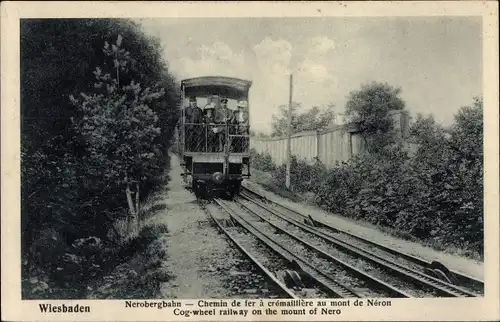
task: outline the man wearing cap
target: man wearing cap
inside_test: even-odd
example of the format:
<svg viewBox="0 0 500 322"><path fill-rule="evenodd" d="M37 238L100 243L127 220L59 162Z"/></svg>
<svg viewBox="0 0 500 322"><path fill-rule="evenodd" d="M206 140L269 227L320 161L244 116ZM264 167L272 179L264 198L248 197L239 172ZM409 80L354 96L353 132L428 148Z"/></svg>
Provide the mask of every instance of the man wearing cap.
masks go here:
<svg viewBox="0 0 500 322"><path fill-rule="evenodd" d="M226 98L222 98L220 102L221 102L221 104L220 108L217 108L215 112L215 117L216 123L220 123L218 124L230 122L233 118L234 117L233 112L229 109L227 105L228 101Z"/></svg>
<svg viewBox="0 0 500 322"><path fill-rule="evenodd" d="M220 107L216 107L215 112L215 123L220 124L230 124L234 116L232 111L228 108L227 104L228 102L227 98L223 98L220 100L221 104ZM218 138L219 146L218 150L222 152L226 141L225 130L226 130L225 126L221 126L216 128Z"/></svg>

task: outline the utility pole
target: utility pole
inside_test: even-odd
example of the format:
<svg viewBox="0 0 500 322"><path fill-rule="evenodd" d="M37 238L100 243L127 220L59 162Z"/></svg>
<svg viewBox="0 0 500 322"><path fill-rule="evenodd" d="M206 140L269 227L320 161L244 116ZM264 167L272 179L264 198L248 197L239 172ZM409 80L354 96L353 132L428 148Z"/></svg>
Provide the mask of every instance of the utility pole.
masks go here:
<svg viewBox="0 0 500 322"><path fill-rule="evenodd" d="M287 129L288 134L287 139L287 153L286 174L286 189L291 190L290 178L291 158L291 136L292 128L291 130L292 116L292 101L293 81L293 77L291 73L290 76L290 82L289 99L288 120L288 125Z"/></svg>

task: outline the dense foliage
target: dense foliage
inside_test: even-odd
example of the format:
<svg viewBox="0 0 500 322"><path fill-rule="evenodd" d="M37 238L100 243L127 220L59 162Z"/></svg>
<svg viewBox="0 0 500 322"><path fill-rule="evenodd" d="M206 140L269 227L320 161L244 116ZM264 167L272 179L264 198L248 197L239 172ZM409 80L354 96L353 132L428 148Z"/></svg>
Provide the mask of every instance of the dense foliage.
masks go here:
<svg viewBox="0 0 500 322"><path fill-rule="evenodd" d="M95 265L95 270L101 272L111 257L104 254L115 252L116 241L109 236L115 221L127 215L127 189L140 190L139 200L134 199L134 205L145 199L161 178L165 178L164 170L168 160L167 153L178 116L177 106L178 96L176 83L162 58L162 50L158 41L145 35L137 25L127 20L99 19L45 19L41 20L23 20L21 24L21 127L22 235L24 262L43 270L59 287L76 290L95 274L81 265ZM67 280L63 276L74 276L67 270L76 265L85 277ZM94 253L81 250L89 241ZM100 259L95 263L88 256Z"/></svg>
<svg viewBox="0 0 500 322"><path fill-rule="evenodd" d="M332 105L325 108L313 107L306 111L302 112L300 111L301 107L300 103L293 103L291 108L292 112L291 127L293 133L304 131L320 130L329 126L334 118L335 117L334 106ZM287 104L280 106L278 115L273 115L272 122L272 136L280 136L287 135L288 123L288 112L289 108Z"/></svg>
<svg viewBox="0 0 500 322"><path fill-rule="evenodd" d="M250 149L251 166L256 169L266 172L274 171L276 167L272 159L271 155L267 153L263 154L257 153L255 149Z"/></svg>
<svg viewBox="0 0 500 322"><path fill-rule="evenodd" d="M318 160L313 164L310 163L305 160L297 158L296 156L292 155L291 159L290 176L290 183L294 191L306 192L310 192L314 189L321 178L319 177L327 170L322 163ZM279 187L286 189L285 183L284 179L286 175L286 165L281 165L275 169L272 173L273 178Z"/></svg>
<svg viewBox="0 0 500 322"><path fill-rule="evenodd" d="M482 99L475 99L473 105L461 108L455 117L455 121L451 129L446 129L435 122L434 118L418 115L410 130L410 140L418 146L412 158L400 145L389 145L384 148L384 153L364 153L328 169L318 161L312 164L293 156L291 166L291 184L294 191L300 193L314 193L316 203L329 211L389 228L402 235L413 237L439 248L457 247L467 255L483 254L483 188ZM285 165L277 167L272 173L275 183L285 189Z"/></svg>

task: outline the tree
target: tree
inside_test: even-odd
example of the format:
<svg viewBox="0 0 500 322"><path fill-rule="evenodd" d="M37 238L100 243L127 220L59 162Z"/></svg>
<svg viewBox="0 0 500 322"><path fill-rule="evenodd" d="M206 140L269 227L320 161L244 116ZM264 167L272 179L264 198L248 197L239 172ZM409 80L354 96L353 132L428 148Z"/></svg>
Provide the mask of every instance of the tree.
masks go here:
<svg viewBox="0 0 500 322"><path fill-rule="evenodd" d="M460 154L464 159L472 161L483 160L483 99L478 97L474 97L472 106L463 106L455 116L455 122L451 129L451 144L456 153Z"/></svg>
<svg viewBox="0 0 500 322"><path fill-rule="evenodd" d="M141 202L164 176L169 148L178 115L179 90L175 78L169 73L159 41L145 35L137 25L128 20L116 19L23 19L20 26L21 50L21 204L23 275L23 291L35 288L30 281L46 274L59 287L79 297L87 286L86 278L93 275L97 266L100 271L120 257L118 250L123 241L118 234L112 234L117 220L127 214L127 197L131 197L131 191L140 191L130 203L135 213ZM91 241L96 247L91 255L78 245L81 240ZM69 98L71 94L77 97L73 102ZM106 44L111 38L113 45ZM128 184L130 192L125 193Z"/></svg>
<svg viewBox="0 0 500 322"><path fill-rule="evenodd" d="M346 115L349 126L346 130L349 128L354 128L361 134L365 141L368 152L380 152L384 147L394 143L393 127L389 112L393 110L404 110L405 104L400 95L402 89L393 87L386 83L371 82L373 83L362 85L360 90L354 91L350 93L346 105Z"/></svg>
<svg viewBox="0 0 500 322"><path fill-rule="evenodd" d="M292 133L295 133L303 131L309 131L325 129L327 127L331 124L335 117L334 105L330 105L325 108L321 108L316 106L304 112L300 113L301 103L294 102L292 105L292 118L291 125ZM279 136L286 135L288 130L288 111L289 109L288 105L280 105L278 115L273 115L272 124L272 136Z"/></svg>
<svg viewBox="0 0 500 322"><path fill-rule="evenodd" d="M425 162L427 166L435 167L441 164L448 158L449 150L448 142L449 134L444 127L436 122L433 115L430 115L426 117L418 113L416 119L410 127L410 134L409 141L417 145L417 151L415 155L416 161L420 163Z"/></svg>
<svg viewBox="0 0 500 322"><path fill-rule="evenodd" d="M316 106L305 112L298 115L298 127L299 131L304 131L321 130L326 128L331 124L335 117L334 105L330 105L323 109Z"/></svg>
<svg viewBox="0 0 500 322"><path fill-rule="evenodd" d="M250 136L253 137L261 137L259 138L269 137L269 135L271 134L260 131L256 131L258 130L251 129L250 132Z"/></svg>
<svg viewBox="0 0 500 322"><path fill-rule="evenodd" d="M79 120L83 112L68 99L70 94L93 91L95 76L92 72L95 66L101 66L103 70L111 70L114 63L103 50L106 40L122 35L122 46L128 49L131 59L128 64L129 73L120 75L120 84L140 83L142 88L151 87L158 82L165 92L163 99L150 101L148 105L158 118L156 125L162 132L154 138L154 158L148 160L147 167L154 168L156 175L148 176L141 187L141 198L146 197L163 171L178 114L177 104L179 99L177 82L168 70L159 41L144 34L138 25L128 20L116 19L24 19L20 25L21 121L21 208L23 252L27 249L40 230L54 228L69 244L76 238L97 235L105 238L113 214L120 213L123 201L122 190L117 195L114 185L107 186L108 179L97 176L91 179L83 161L88 143L86 137L78 134L71 119Z"/></svg>
<svg viewBox="0 0 500 322"><path fill-rule="evenodd" d="M455 122L448 130L435 122L432 116L425 118L419 114L411 129L411 140L419 146L411 163L416 181L413 185L412 196L407 200L412 201L412 213L416 218L437 223L427 232L434 238L477 250L482 252L483 244L483 158L482 135L483 131L482 114L482 100L476 97L472 106L462 107L455 116ZM459 237L454 237L457 231L461 232Z"/></svg>
<svg viewBox="0 0 500 322"><path fill-rule="evenodd" d="M455 188L455 197L458 209L454 217L454 225L450 229L465 229L467 233L467 240L480 246L482 251L483 243L483 218L484 214L483 203L484 184L483 181L484 176L483 149L483 99L475 97L472 106L463 106L455 116L455 121L451 129L450 146L451 152L450 161L448 167L453 174L450 180L450 186Z"/></svg>
<svg viewBox="0 0 500 322"><path fill-rule="evenodd" d="M128 203L130 215L138 217L139 211L139 195L141 183L147 178L155 175L154 169L151 165L155 147L154 141L160 135L161 131L157 126L158 116L150 109L149 104L161 98L165 91L158 86L143 88L132 79L128 85L120 84L120 79L130 79L129 66L133 59L127 50L120 48L123 39L119 34L116 43L110 46L106 41L103 52L112 59L114 68L105 73L97 66L94 73L97 82L94 85L96 92L88 94L81 93L82 100L70 96L71 100L76 107L80 117L75 123L76 140L85 142L85 152L82 159L82 164L85 168L86 176L95 180L101 178L104 187L122 186ZM135 186L136 201L134 207L131 193L131 184Z"/></svg>

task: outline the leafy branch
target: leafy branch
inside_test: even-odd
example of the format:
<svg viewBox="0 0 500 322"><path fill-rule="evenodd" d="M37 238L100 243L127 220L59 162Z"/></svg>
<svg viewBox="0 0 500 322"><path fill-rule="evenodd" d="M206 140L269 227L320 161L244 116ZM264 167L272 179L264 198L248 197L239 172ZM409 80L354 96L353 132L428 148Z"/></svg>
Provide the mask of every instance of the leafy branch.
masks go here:
<svg viewBox="0 0 500 322"><path fill-rule="evenodd" d="M139 202L139 196L141 183L153 174L149 165L154 157L155 146L154 142L161 134L156 113L150 108L150 104L161 99L165 94L164 90L157 85L143 89L141 84L132 79L129 84L120 85L120 75L126 75L133 60L129 52L121 47L123 38L119 35L115 44L110 45L106 41L103 51L112 61L113 70L106 72L101 67L96 67L93 73L95 77L94 92L88 93L80 93L80 98L70 97L71 102L77 107L77 111L80 116L73 124L79 141L85 142L85 152L82 160L89 175L104 178L106 185L123 186L130 215L138 217L140 209ZM135 205L132 199L132 194L136 194Z"/></svg>

